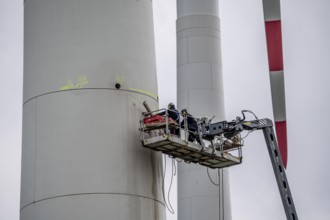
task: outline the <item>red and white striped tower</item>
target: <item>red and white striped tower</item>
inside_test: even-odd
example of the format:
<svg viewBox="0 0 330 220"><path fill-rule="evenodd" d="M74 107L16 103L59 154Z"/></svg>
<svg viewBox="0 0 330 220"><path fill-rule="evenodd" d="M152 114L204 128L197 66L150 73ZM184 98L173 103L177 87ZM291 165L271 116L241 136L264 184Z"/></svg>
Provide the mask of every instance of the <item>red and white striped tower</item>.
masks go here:
<svg viewBox="0 0 330 220"><path fill-rule="evenodd" d="M281 23L280 0L263 0L263 4L265 24L266 36L268 52L269 69L270 73L271 90L273 107L274 117L276 129L276 133L280 150L285 168L287 164L287 139L286 118L285 97L284 78L283 61L282 44Z"/></svg>

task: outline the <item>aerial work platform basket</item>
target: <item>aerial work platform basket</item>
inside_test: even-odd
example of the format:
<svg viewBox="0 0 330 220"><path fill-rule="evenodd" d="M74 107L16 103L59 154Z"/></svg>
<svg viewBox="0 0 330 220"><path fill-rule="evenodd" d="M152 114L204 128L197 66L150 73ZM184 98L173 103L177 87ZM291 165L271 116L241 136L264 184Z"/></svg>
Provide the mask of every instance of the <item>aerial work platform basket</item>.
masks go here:
<svg viewBox="0 0 330 220"><path fill-rule="evenodd" d="M242 157L241 144L229 143L223 140L220 136L215 142L211 142L200 139L201 140L201 144L195 141L188 141L189 133L194 133L189 130L184 116L180 118L184 120L181 126L175 121L172 118L168 117L170 109L162 109L149 113L144 113L140 121L140 125L141 141L143 146L150 149L161 152L173 158L181 159L185 162L199 164L211 168L223 168L239 164L242 162ZM173 129L180 129L181 135L176 135L172 133ZM196 131L194 134L198 135Z"/></svg>
<svg viewBox="0 0 330 220"><path fill-rule="evenodd" d="M168 109L163 109L152 112L146 107L149 113L143 113L140 122L140 130L142 145L147 148L157 151L163 152L173 158L179 158L186 162L196 163L211 168L224 168L242 163L242 145L243 140L250 133L257 130L262 130L263 132L275 176L285 212L286 216L288 220L296 220L298 219L285 171L284 166L273 127L273 123L269 118L259 119L252 111L246 110L242 110L243 118L238 117L234 120L211 123L213 118L209 119L205 118L199 119L195 119L185 111L181 111L183 115L181 115L182 122L180 124L180 114L176 111ZM255 120L246 120L245 113L250 113L255 116ZM244 131L248 131L247 135L242 138L240 134Z"/></svg>

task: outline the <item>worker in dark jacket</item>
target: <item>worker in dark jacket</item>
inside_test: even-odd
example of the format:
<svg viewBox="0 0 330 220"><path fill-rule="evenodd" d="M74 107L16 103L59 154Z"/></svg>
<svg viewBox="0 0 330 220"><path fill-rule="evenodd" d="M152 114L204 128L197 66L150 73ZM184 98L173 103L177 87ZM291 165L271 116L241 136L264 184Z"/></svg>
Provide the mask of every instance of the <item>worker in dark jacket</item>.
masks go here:
<svg viewBox="0 0 330 220"><path fill-rule="evenodd" d="M179 112L175 109L175 105L173 103L169 103L167 113L168 113L168 117L175 121L177 125L175 126L170 126L169 131L170 129L170 134L172 134L176 135L180 137L180 130L179 126L180 120L180 116ZM159 113L159 115L165 115L166 111Z"/></svg>
<svg viewBox="0 0 330 220"><path fill-rule="evenodd" d="M170 129L170 133L173 134L174 134L180 137L180 130L179 126L180 120L180 116L179 112L175 109L175 105L173 103L169 103L168 106L168 113L169 117L173 119L177 124L177 127L171 127Z"/></svg>
<svg viewBox="0 0 330 220"><path fill-rule="evenodd" d="M197 134L198 127L196 119L189 114L186 109L182 109L181 112L181 114L183 118L183 120L180 125L182 128L186 128L184 127L187 126L188 131L189 135L188 137L188 141L193 142L194 142L196 139L198 143L201 144L198 133ZM186 120L186 125L185 124L185 118Z"/></svg>

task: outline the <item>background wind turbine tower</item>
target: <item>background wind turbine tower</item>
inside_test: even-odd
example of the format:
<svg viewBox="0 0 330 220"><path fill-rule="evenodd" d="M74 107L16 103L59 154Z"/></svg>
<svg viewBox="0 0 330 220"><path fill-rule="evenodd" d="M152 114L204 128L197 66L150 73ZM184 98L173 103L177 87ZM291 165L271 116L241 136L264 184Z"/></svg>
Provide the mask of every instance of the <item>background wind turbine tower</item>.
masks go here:
<svg viewBox="0 0 330 220"><path fill-rule="evenodd" d="M220 25L218 0L177 0L177 81L178 109L187 108L189 113L196 117L215 116L215 121L224 120L225 116L224 107L224 101L220 44ZM218 182L217 186L213 185L207 176L207 169L197 164L191 164L179 163L178 168L178 220L197 220L201 219L216 220L227 220L231 219L228 173L227 169L215 170L210 171Z"/></svg>

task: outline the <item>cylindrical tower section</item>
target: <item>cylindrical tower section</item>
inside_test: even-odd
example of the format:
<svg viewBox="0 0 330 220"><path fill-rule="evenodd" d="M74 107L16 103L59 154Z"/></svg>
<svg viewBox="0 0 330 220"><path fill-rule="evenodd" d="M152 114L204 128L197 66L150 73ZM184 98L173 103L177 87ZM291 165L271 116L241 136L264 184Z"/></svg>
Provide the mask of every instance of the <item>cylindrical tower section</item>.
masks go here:
<svg viewBox="0 0 330 220"><path fill-rule="evenodd" d="M24 10L25 17L24 32L24 84L22 166L20 220L56 220L61 219L80 220L137 219L146 220L165 219L165 209L161 191L162 177L162 158L160 154L141 148L138 131L140 113L145 110L142 103L146 100L151 108L156 109L158 105L152 6L152 0L113 0L109 1L99 0L26 0Z"/></svg>
<svg viewBox="0 0 330 220"><path fill-rule="evenodd" d="M224 120L224 102L221 59L220 40L220 25L218 0L208 0L204 1L196 0L177 0L177 75L178 109L187 108L188 112L195 117L210 117L215 116L215 120ZM180 163L178 166L178 220L198 220L202 219L217 220L227 220L231 219L228 170L221 170L208 170L217 185L212 184L208 176L206 168L199 165Z"/></svg>

